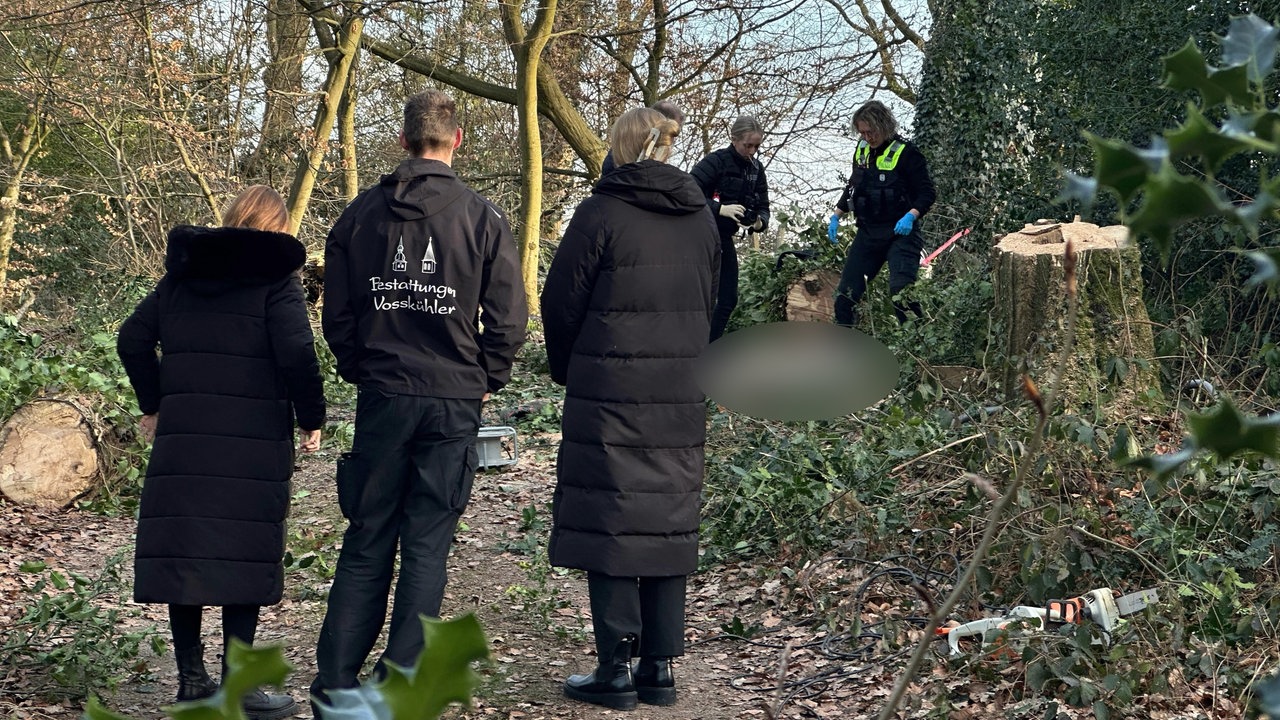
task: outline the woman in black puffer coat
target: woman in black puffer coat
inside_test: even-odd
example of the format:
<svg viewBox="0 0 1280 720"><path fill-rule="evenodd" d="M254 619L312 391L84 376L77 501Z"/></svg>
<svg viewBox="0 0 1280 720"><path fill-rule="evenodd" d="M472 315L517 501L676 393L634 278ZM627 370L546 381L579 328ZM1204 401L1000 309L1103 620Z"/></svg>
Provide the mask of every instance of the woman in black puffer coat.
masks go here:
<svg viewBox="0 0 1280 720"><path fill-rule="evenodd" d="M618 709L634 708L637 701L664 706L676 701L671 658L682 655L686 577L697 567L700 493L704 471L705 399L694 379L694 362L707 346L718 272L719 242L715 222L697 185L689 175L664 163L679 125L652 109L636 109L621 116L611 131L612 153L619 167L599 181L590 197L577 208L549 270L541 300L551 377L566 388L549 554L552 565L586 570L599 666L593 674L570 676L564 687L569 697ZM639 657L633 678L630 660Z"/></svg>
<svg viewBox="0 0 1280 720"><path fill-rule="evenodd" d="M316 450L325 416L325 404L307 308L298 272L306 256L301 242L285 232L289 220L282 198L267 186L252 186L235 199L224 214L224 228L178 226L169 233L165 275L120 328L117 349L138 398L143 434L155 437L141 499L136 547L134 598L139 602L168 604L179 673L179 702L210 696L217 688L204 669L200 630L203 605L223 606L224 643L234 637L252 645L260 606L278 603L282 597L285 527L294 457L293 429L296 416L302 451ZM245 696L244 709L253 720L269 720L291 715L297 705L290 697L256 692Z"/></svg>

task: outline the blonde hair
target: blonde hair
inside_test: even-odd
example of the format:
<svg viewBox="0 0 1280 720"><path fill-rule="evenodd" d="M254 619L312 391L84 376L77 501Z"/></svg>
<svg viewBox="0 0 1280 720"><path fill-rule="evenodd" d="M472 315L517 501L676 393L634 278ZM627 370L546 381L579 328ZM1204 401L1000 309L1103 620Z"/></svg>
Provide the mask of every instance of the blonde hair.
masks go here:
<svg viewBox="0 0 1280 720"><path fill-rule="evenodd" d="M674 138L680 133L680 124L656 110L649 108L637 108L624 113L615 122L609 133L611 151L616 164L621 165L645 159L651 159L665 162L671 154Z"/></svg>
<svg viewBox="0 0 1280 720"><path fill-rule="evenodd" d="M730 129L730 139L733 141L741 140L750 134L757 133L764 134L764 129L754 116L743 115L736 118Z"/></svg>
<svg viewBox="0 0 1280 720"><path fill-rule="evenodd" d="M255 229L285 233L290 229L290 219L285 202L281 195L269 186L263 185L252 185L237 195L226 208L223 213L223 226Z"/></svg>

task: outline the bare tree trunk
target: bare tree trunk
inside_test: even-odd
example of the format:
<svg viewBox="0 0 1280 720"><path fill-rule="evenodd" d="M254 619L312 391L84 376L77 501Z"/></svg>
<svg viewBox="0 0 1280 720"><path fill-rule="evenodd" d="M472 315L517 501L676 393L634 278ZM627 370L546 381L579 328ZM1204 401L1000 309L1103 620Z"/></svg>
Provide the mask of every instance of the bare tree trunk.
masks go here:
<svg viewBox="0 0 1280 720"><path fill-rule="evenodd" d="M314 22L328 61L329 69L320 93L320 100L312 130L310 150L300 159L288 197L291 233L297 233L311 197L320 168L328 149L328 142L337 119L339 105L351 76L351 67L359 50L363 27L360 3L355 3L347 7L346 15L339 25L335 46L326 44L320 27L327 21L318 18Z"/></svg>
<svg viewBox="0 0 1280 720"><path fill-rule="evenodd" d="M522 275L527 298L537 298L537 281L541 225L543 161L538 114L541 55L550 37L558 0L542 0L536 11L533 24L526 30L522 21L523 0L501 5L504 29L516 61L516 83L521 159L521 206L518 238L521 254Z"/></svg>
<svg viewBox="0 0 1280 720"><path fill-rule="evenodd" d="M0 124L0 150L6 163L9 167L8 178L0 195L0 301L4 296L15 233L21 185L30 160L38 153L50 129L42 118L43 97L27 108L27 115L22 124L17 127L16 144L4 126Z"/></svg>
<svg viewBox="0 0 1280 720"><path fill-rule="evenodd" d="M344 197L349 202L355 199L360 190L358 167L355 120L355 110L357 98L357 77L359 69L359 56L358 51L350 66L348 80L342 94L339 106L339 140L342 158L343 181L342 185Z"/></svg>
<svg viewBox="0 0 1280 720"><path fill-rule="evenodd" d="M263 77L265 89L262 127L259 142L243 166L242 173L247 179L258 179L274 186L293 164L292 156L297 150L296 137L300 129L298 120L299 100L303 91L303 62L308 36L308 17L295 0L269 0L267 5L266 31L269 59Z"/></svg>

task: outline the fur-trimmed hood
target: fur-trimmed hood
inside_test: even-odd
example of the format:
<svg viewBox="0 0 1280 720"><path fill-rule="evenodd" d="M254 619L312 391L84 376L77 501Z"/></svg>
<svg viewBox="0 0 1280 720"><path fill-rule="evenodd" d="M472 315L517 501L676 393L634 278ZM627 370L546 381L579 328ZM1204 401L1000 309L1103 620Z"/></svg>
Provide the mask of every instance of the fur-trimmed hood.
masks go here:
<svg viewBox="0 0 1280 720"><path fill-rule="evenodd" d="M165 265L168 276L176 280L194 280L223 281L245 285L269 284L284 279L301 268L306 258L306 249L293 235L245 228L180 225L169 232Z"/></svg>

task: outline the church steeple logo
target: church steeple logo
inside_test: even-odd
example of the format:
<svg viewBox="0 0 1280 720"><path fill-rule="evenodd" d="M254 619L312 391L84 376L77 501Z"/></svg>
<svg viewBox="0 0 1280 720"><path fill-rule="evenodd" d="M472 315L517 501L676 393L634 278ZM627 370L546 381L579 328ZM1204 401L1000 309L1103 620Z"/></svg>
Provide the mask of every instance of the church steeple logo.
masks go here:
<svg viewBox="0 0 1280 720"><path fill-rule="evenodd" d="M422 272L425 274L435 274L437 267L433 243L433 238L429 237L427 247L422 260Z"/></svg>
<svg viewBox="0 0 1280 720"><path fill-rule="evenodd" d="M403 239L402 234L398 243L397 251L391 266L394 272L407 272L407 260L404 252Z"/></svg>

